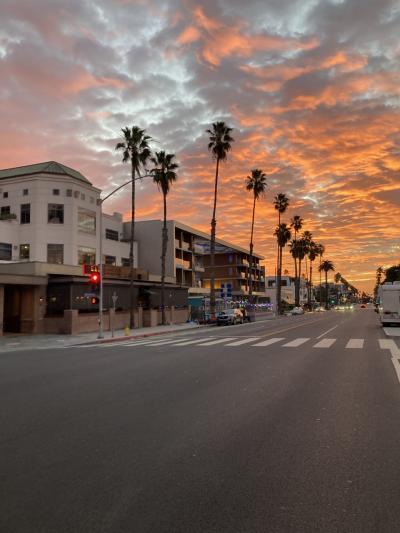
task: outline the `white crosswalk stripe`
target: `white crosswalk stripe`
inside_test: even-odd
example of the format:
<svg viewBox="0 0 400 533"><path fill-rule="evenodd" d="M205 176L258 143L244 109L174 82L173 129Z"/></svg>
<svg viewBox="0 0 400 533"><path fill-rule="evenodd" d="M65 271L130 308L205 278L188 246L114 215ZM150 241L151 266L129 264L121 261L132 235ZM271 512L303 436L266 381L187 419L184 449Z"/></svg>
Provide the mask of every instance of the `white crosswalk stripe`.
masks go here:
<svg viewBox="0 0 400 533"><path fill-rule="evenodd" d="M162 346L164 345L176 343L177 339L175 338L176 339L158 340L154 340L154 339L150 342L146 343L147 346ZM180 340L185 341L183 340L188 340L187 338L183 338Z"/></svg>
<svg viewBox="0 0 400 533"><path fill-rule="evenodd" d="M346 347L346 349L350 348L351 349L362 349L364 345L364 339L350 339L347 344Z"/></svg>
<svg viewBox="0 0 400 533"><path fill-rule="evenodd" d="M336 341L336 339L325 338L321 340L318 343L313 346L315 348L330 348Z"/></svg>
<svg viewBox="0 0 400 533"><path fill-rule="evenodd" d="M306 342L310 340L310 338L298 338L283 345L283 347L296 347L300 346Z"/></svg>
<svg viewBox="0 0 400 533"><path fill-rule="evenodd" d="M203 341L207 341L216 338L214 337L205 337L201 339L198 338L182 342L177 342L171 345L174 346L185 346L198 343Z"/></svg>
<svg viewBox="0 0 400 533"><path fill-rule="evenodd" d="M251 338L247 338L240 340L236 341L226 344L226 346L239 346L255 341L259 339L261 337L249 337Z"/></svg>
<svg viewBox="0 0 400 533"><path fill-rule="evenodd" d="M227 337L225 338L214 340L207 342L202 342L199 344L196 345L198 346L211 346L217 344L221 344L228 341L234 340L237 338L235 337Z"/></svg>
<svg viewBox="0 0 400 533"><path fill-rule="evenodd" d="M275 343L285 340L285 338L270 338L269 340L263 341L259 343L254 344L251 346L258 347L262 347L269 346Z"/></svg>

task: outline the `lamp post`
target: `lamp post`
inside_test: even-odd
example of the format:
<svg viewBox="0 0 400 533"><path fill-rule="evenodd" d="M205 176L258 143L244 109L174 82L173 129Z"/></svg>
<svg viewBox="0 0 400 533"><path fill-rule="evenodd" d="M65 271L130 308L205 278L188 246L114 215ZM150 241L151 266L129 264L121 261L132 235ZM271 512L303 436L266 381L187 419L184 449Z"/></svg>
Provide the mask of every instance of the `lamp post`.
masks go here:
<svg viewBox="0 0 400 533"><path fill-rule="evenodd" d="M99 229L100 238L99 247L99 271L100 275L99 294L99 308L98 319L99 327L98 338L100 339L104 338L103 327L103 263L103 249L102 251L103 238L102 231L103 233L102 224L102 206L105 201L125 186L130 184L135 181L148 177L153 177L153 174L147 174L142 176L140 175L133 180L130 180L124 183L115 189L102 199L99 199L100 212Z"/></svg>

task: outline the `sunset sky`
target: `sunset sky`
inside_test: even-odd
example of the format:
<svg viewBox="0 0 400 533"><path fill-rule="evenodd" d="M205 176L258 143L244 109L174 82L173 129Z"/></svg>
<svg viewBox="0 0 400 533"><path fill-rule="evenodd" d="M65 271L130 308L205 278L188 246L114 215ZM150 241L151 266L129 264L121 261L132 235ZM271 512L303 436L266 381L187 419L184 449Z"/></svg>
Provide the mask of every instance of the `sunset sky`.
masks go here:
<svg viewBox="0 0 400 533"><path fill-rule="evenodd" d="M247 247L249 242L252 198L245 190L245 178L253 168L261 168L268 175L269 191L256 207L255 251L266 256L267 274L274 274L276 256L273 234L277 218L271 203L278 192L287 193L292 204L282 220L288 222L293 215L300 214L317 242L326 245L326 258L333 261L337 270L360 289L372 290L376 267L399 263L400 161L400 2L394 0L207 0L0 0L0 169L55 159L80 171L97 186L108 191L129 178L129 168L114 149L122 127L136 125L146 129L154 139L153 147L176 153L180 165L179 178L169 197L169 216L208 232L211 219L214 165L207 150L207 128L219 119L233 127L234 144L228 161L222 165L217 218L217 235ZM162 218L161 196L151 181L142 181L137 196L137 218ZM129 212L128 190L109 201L105 211ZM286 267L294 271L286 251Z"/></svg>

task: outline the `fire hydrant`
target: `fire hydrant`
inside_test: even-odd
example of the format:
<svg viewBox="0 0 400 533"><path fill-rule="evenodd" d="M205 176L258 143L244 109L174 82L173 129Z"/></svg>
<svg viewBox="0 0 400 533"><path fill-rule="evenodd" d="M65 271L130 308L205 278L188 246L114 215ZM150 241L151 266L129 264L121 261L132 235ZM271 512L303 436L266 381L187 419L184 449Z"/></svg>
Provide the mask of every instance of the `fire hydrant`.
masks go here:
<svg viewBox="0 0 400 533"><path fill-rule="evenodd" d="M129 336L130 334L130 328L127 326L125 326L124 333L125 336Z"/></svg>

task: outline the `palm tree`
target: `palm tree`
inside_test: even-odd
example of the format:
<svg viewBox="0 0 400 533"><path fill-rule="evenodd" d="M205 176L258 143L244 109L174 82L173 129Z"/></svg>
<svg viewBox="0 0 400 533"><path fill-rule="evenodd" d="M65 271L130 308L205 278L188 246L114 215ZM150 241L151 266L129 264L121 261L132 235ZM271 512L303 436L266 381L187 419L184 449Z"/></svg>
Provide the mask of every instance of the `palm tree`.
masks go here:
<svg viewBox="0 0 400 533"><path fill-rule="evenodd" d="M325 252L325 246L321 243L317 245L317 249L318 249L317 253L319 257L319 266L321 266L322 258ZM321 270L319 270L319 291L320 307L322 307L322 287Z"/></svg>
<svg viewBox="0 0 400 533"><path fill-rule="evenodd" d="M295 269L295 306L298 307L300 298L300 281L298 275L298 268L297 255L292 255L294 259ZM298 242L297 241L297 234L302 228L304 221L299 215L295 215L291 220L291 224L290 224L294 231L294 243Z"/></svg>
<svg viewBox="0 0 400 533"><path fill-rule="evenodd" d="M205 131L209 134L208 150L212 153L212 158L216 160L214 195L213 213L211 223L210 256L210 311L211 317L215 317L215 250L216 228L216 211L219 170L219 165L220 161L225 161L231 148L231 143L235 141L230 135L233 129L221 121L212 124L212 128Z"/></svg>
<svg viewBox="0 0 400 533"><path fill-rule="evenodd" d="M276 297L277 297L277 307L278 315L282 314L281 313L281 279L282 259L282 255L283 249L291 238L290 227L285 223L280 223L277 227L274 233L277 239L279 263L278 268L278 281Z"/></svg>
<svg viewBox="0 0 400 533"><path fill-rule="evenodd" d="M289 200L287 196L283 193L278 193L274 199L274 207L278 212L278 224L277 228L280 228L281 222L281 216L287 209L289 205ZM280 289L281 279L281 271L279 267L282 263L280 256L281 250L278 242L277 247L277 265L276 288L276 292L277 310L280 315L280 308L281 306L280 299L281 287Z"/></svg>
<svg viewBox="0 0 400 533"><path fill-rule="evenodd" d="M256 200L258 200L265 192L267 186L266 175L261 169L253 169L251 172L251 176L247 176L246 181L246 189L253 192L253 208L252 215L251 234L250 243L249 266L249 292L250 300L252 300L252 276L253 242L254 224Z"/></svg>
<svg viewBox="0 0 400 533"><path fill-rule="evenodd" d="M332 262L328 260L324 260L319 267L319 271L321 272L325 272L325 293L326 291L325 298L325 308L327 311L328 307L328 272L331 271L335 271L334 266Z"/></svg>
<svg viewBox="0 0 400 533"><path fill-rule="evenodd" d="M162 237L161 270L161 301L162 323L164 325L166 324L165 305L165 263L168 241L167 218L167 196L170 190L171 184L177 180L177 176L176 171L179 165L173 161L176 155L172 154L166 154L165 151L156 152L150 161L156 166L149 171L153 176L153 180L161 191L163 195L163 212L164 216L163 220Z"/></svg>
<svg viewBox="0 0 400 533"><path fill-rule="evenodd" d="M135 184L136 174L140 175L140 171L144 166L152 154L148 145L151 140L150 136L146 135L145 130L135 126L131 128L128 127L122 128L122 141L117 143L115 149L122 151L123 155L122 160L124 163L130 161L131 165L131 221L130 246L129 258L130 272L130 328L134 328L134 257L135 221Z"/></svg>
<svg viewBox="0 0 400 533"><path fill-rule="evenodd" d="M310 310L311 308L311 304L312 282L312 270L313 263L315 260L318 254L318 246L315 242L311 240L309 244L308 256L310 264L309 286L308 299L308 306Z"/></svg>

